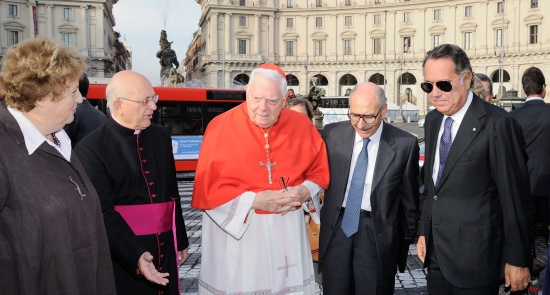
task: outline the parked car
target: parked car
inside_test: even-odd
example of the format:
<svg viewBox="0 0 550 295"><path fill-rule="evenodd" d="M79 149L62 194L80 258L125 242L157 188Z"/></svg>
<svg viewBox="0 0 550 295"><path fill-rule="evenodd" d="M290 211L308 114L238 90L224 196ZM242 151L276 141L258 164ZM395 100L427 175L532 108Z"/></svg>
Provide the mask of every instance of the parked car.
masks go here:
<svg viewBox="0 0 550 295"><path fill-rule="evenodd" d="M425 119L423 119L425 118L421 119L418 121L418 125L419 127L423 127L424 125Z"/></svg>

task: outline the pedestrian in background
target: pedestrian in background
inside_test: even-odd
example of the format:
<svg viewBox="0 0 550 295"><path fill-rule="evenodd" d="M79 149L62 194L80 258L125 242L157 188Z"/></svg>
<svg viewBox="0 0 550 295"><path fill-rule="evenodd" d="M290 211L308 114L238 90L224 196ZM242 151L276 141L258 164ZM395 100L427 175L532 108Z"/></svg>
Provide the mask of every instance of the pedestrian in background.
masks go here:
<svg viewBox="0 0 550 295"><path fill-rule="evenodd" d="M533 206L531 230L531 254L533 258L533 268L531 272L531 279L536 279L544 266L543 263L536 259L535 245L535 236L534 234L536 221L543 223L546 230L549 223L548 215L550 191L549 187L550 181L550 107L543 101L546 94L546 89L545 78L541 70L535 67L531 67L526 70L522 77L522 83L526 98L525 104L521 107L512 111L510 115L517 120L521 128L525 142L525 150L528 156L527 165L529 173L530 184ZM545 240L548 241L548 231L545 231Z"/></svg>
<svg viewBox="0 0 550 295"><path fill-rule="evenodd" d="M357 85L350 93L349 120L331 124L324 127L322 134L327 146L330 171L330 184L325 194L321 217L320 258L323 276L323 291L324 295L349 294L394 294L396 268L404 270L409 246L415 239L418 214L418 198L419 148L416 137L385 122L387 107L384 91L374 83L367 82Z"/></svg>
<svg viewBox="0 0 550 295"><path fill-rule="evenodd" d="M310 102L307 100L303 98L294 98L289 100L286 106L286 107L290 109L306 115L310 120L313 118L313 108Z"/></svg>
<svg viewBox="0 0 550 295"><path fill-rule="evenodd" d="M473 75L468 55L456 45L443 44L428 52L423 64L425 82L421 83L421 88L428 94L429 102L437 108L427 114L425 128L426 152L424 185L425 189L420 201L421 215L417 248L418 256L428 270L427 281L429 294L498 294L501 280L513 291L527 289L529 281L529 267L532 261L529 251L529 223L531 208L528 173L521 129L517 122L502 109L484 102L471 91Z"/></svg>
<svg viewBox="0 0 550 295"><path fill-rule="evenodd" d="M150 122L158 99L150 82L143 75L130 71L122 71L113 76L106 89L107 104L111 112L111 117L103 125L79 142L75 150L99 195L108 237L118 294L164 294L179 295L178 267L187 259L189 245L183 218L169 131L164 127Z"/></svg>
<svg viewBox="0 0 550 295"><path fill-rule="evenodd" d="M256 293L275 294L279 292L306 294L314 294L315 288L312 258L305 228L303 208L309 211L306 201L317 198L318 193L328 186L329 175L325 145L317 130L305 116L285 108L286 76L280 68L273 64L263 64L252 71L246 94L246 102L214 118L207 127L201 148L195 178L192 201L193 207L204 211L202 221L202 249L199 294L249 294Z"/></svg>
<svg viewBox="0 0 550 295"><path fill-rule="evenodd" d="M71 122L78 102L82 102L78 87L78 80L87 67L86 60L64 45L45 38L27 39L10 47L3 57L0 75L0 192L0 282L1 294L115 294L114 279L107 238L97 194L78 159L72 150L70 141L62 127Z"/></svg>
<svg viewBox="0 0 550 295"><path fill-rule="evenodd" d="M486 90L486 94L485 98L481 97L481 98L485 100L489 103L492 103L492 100L494 96L493 91L493 83L491 79L486 75L481 73L476 73L475 76L481 81L482 85Z"/></svg>
<svg viewBox="0 0 550 295"><path fill-rule="evenodd" d="M82 96L82 103L78 104L76 112L74 116L75 118L72 123L66 125L65 130L71 140L72 147L74 148L79 141L93 131L103 124L104 124L107 119L106 115L90 104L90 103L86 98L89 86L89 81L85 72L79 80L79 90Z"/></svg>

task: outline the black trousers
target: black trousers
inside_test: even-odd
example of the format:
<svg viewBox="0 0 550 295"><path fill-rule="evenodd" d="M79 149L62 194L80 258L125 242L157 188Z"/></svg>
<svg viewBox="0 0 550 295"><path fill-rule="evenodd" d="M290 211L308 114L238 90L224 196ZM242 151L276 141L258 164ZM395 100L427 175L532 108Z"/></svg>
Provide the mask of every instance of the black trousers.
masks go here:
<svg viewBox="0 0 550 295"><path fill-rule="evenodd" d="M344 210L341 210L339 217L335 226L334 232L323 259L322 270L323 294L328 295L374 294L378 295L387 294L389 295L394 293L395 275L388 277L382 277L382 272L376 248L374 228L372 218L369 212L361 210L361 213L358 232L349 238L347 238L341 228L342 219Z"/></svg>
<svg viewBox="0 0 550 295"><path fill-rule="evenodd" d="M432 237L428 243L429 256L428 259L428 266L427 285L429 294L438 295L497 295L499 292L499 282L496 282L488 286L479 288L459 288L450 284L445 278L442 273L439 266L434 247L434 238L432 233L429 235Z"/></svg>

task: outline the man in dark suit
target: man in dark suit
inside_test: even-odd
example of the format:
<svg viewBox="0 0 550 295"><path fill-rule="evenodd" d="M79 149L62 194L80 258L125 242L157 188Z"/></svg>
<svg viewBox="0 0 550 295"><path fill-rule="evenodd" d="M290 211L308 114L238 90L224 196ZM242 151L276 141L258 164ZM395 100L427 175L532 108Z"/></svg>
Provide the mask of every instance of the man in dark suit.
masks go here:
<svg viewBox="0 0 550 295"><path fill-rule="evenodd" d="M424 185L426 190L420 199L421 215L417 248L418 256L428 268L428 289L431 294L497 294L502 278L512 291L526 289L529 281L529 223L531 208L528 174L521 130L517 122L502 109L487 103L471 92L473 74L467 54L456 45L443 44L428 52L423 64L425 81L421 84L435 110L427 114L425 126L426 153Z"/></svg>
<svg viewBox="0 0 550 295"><path fill-rule="evenodd" d="M86 98L89 86L89 81L85 72L79 81L79 90L83 99L82 103L77 105L77 109L74 115L74 120L64 128L70 139L72 147L74 148L78 142L90 133L105 123L107 116L90 104L90 103Z"/></svg>
<svg viewBox="0 0 550 295"><path fill-rule="evenodd" d="M523 88L527 97L525 105L511 112L510 115L517 120L522 130L525 141L525 149L528 156L527 164L529 173L533 205L533 209L531 233L534 233L535 217L539 216L542 222L548 226L548 207L550 175L550 106L546 104L543 100L546 94L546 89L545 78L541 70L535 67L531 67L524 72L522 79ZM535 259L536 254L534 246L534 234L531 240L531 253ZM533 277L539 276L536 268L532 274ZM545 239L548 240L548 234ZM532 262L539 264L537 261Z"/></svg>
<svg viewBox="0 0 550 295"><path fill-rule="evenodd" d="M322 132L328 150L330 174L330 184L326 192L321 214L320 253L319 258L322 263L323 279L323 291L325 295L340 294L393 294L395 277L399 258L405 258L400 264L404 268L408 247L415 237L418 214L418 196L419 148L416 137L382 121L386 117L387 106L384 91L378 86L372 83L364 83L356 86L351 92L349 114L350 120L327 125Z"/></svg>

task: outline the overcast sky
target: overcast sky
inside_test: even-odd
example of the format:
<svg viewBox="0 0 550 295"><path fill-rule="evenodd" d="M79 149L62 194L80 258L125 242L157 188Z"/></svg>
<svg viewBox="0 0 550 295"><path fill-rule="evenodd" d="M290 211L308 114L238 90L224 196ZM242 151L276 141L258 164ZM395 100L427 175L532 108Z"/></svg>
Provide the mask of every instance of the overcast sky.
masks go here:
<svg viewBox="0 0 550 295"><path fill-rule="evenodd" d="M113 9L116 25L113 29L121 34L120 41L127 40L131 47L133 54L133 70L146 76L155 86L161 84L159 75L160 69L159 60L156 56L156 52L160 49L159 42L161 30L166 29L169 42L173 42L171 48L176 51L179 63L183 61L187 48L192 40L194 32L199 29L198 24L201 15L200 6L195 0L119 0Z"/></svg>

